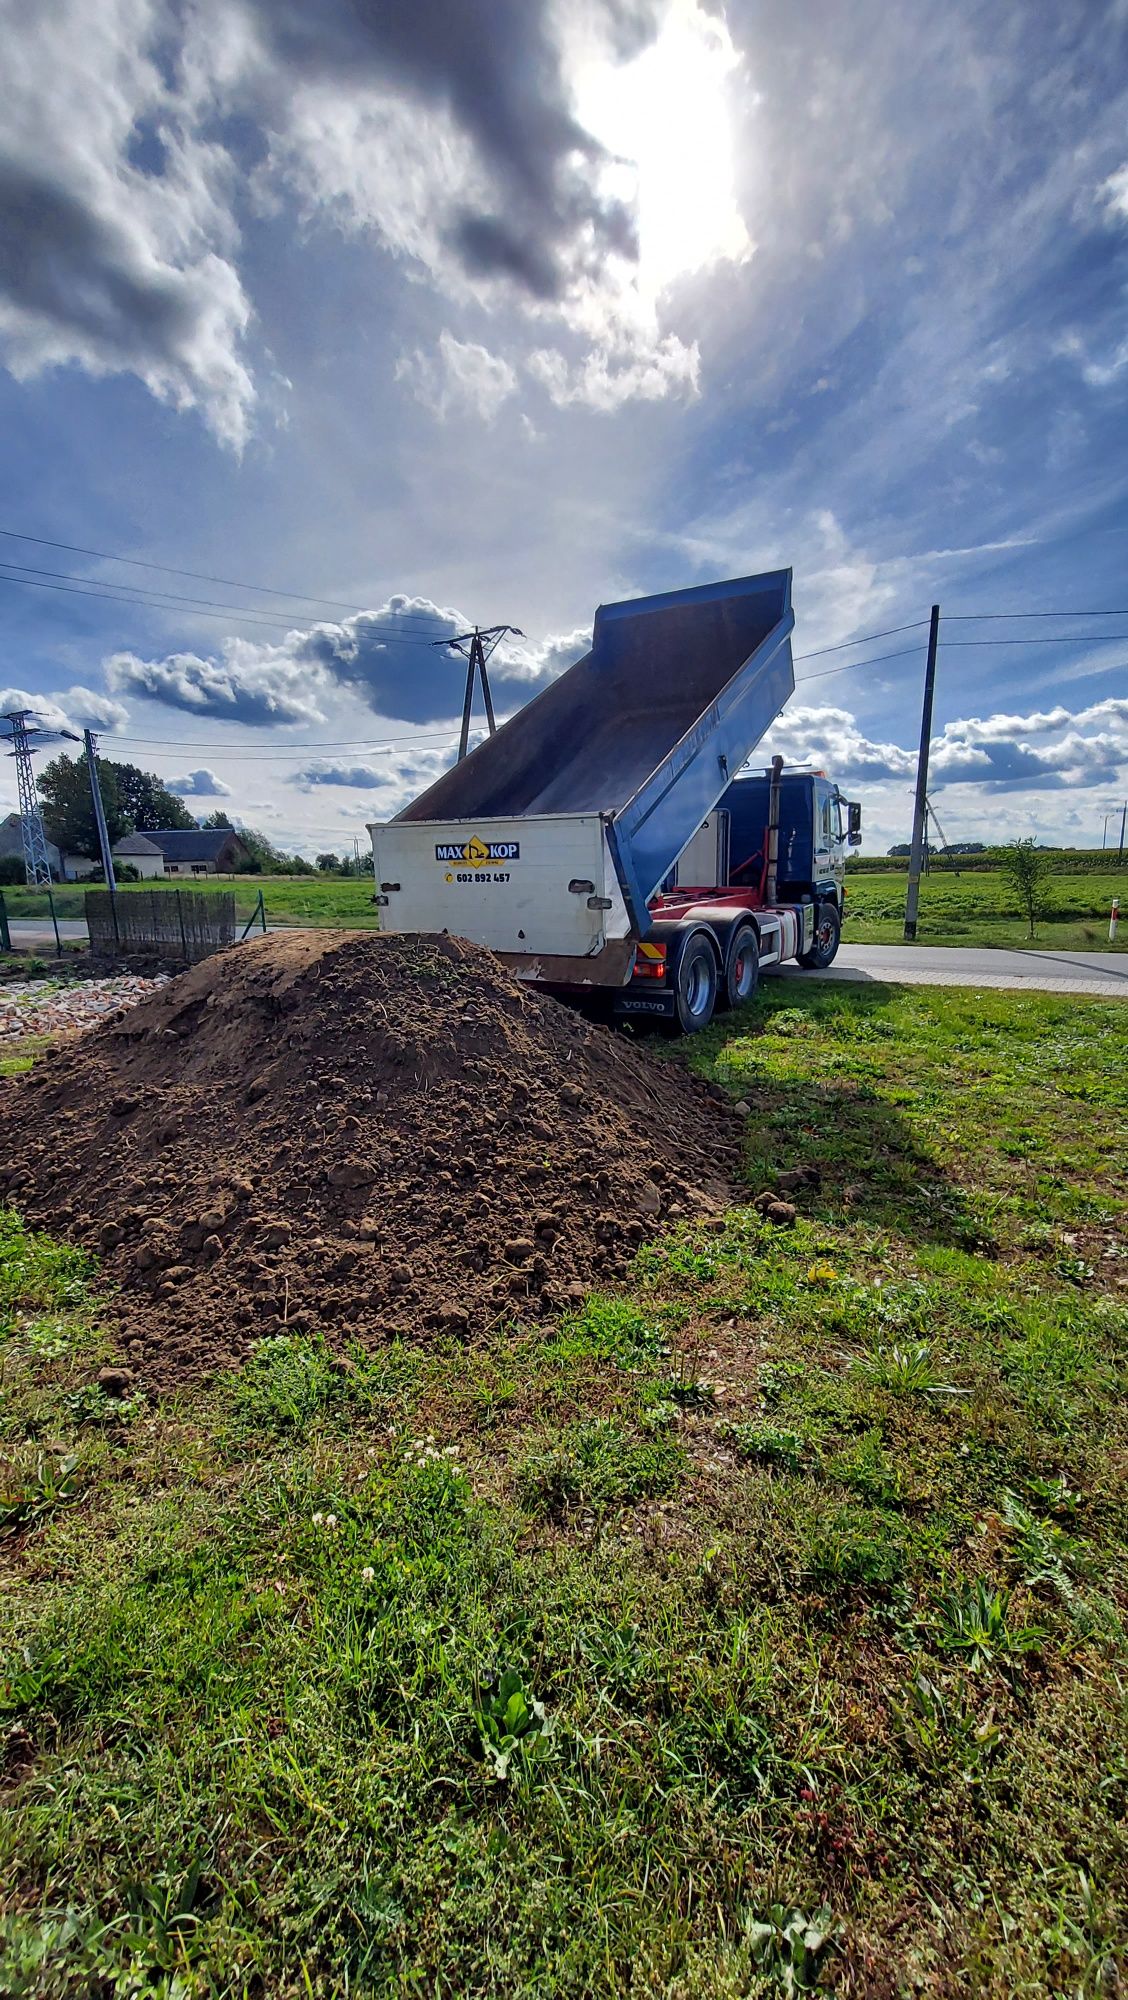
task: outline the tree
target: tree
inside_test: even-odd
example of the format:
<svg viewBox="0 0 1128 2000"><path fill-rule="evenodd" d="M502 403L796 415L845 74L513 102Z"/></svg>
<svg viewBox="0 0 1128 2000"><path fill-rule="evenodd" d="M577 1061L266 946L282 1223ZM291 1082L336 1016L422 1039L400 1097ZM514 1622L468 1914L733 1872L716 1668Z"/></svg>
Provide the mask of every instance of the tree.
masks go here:
<svg viewBox="0 0 1128 2000"><path fill-rule="evenodd" d="M198 822L180 798L168 790L158 777L130 764L114 764L112 768L122 809L130 819L134 830L140 832L177 829L194 830ZM104 761L99 758L99 769Z"/></svg>
<svg viewBox="0 0 1128 2000"><path fill-rule="evenodd" d="M196 821L180 799L166 789L159 777L135 766L97 756L96 765L111 846L130 832L163 829L195 829ZM100 854L89 781L86 752L75 758L59 755L39 772L38 785L46 829L60 850L99 859Z"/></svg>
<svg viewBox="0 0 1128 2000"><path fill-rule="evenodd" d="M318 871L325 873L342 873L342 866L340 856L333 852L318 853L315 859L315 864Z"/></svg>
<svg viewBox="0 0 1128 2000"><path fill-rule="evenodd" d="M1044 913L1044 884L1052 869L1052 856L1048 850L1038 848L1032 838L1011 842L1001 850L1001 869L1017 896L1028 923L1028 936L1034 938L1036 919Z"/></svg>
<svg viewBox="0 0 1128 2000"><path fill-rule="evenodd" d="M49 762L38 774L38 787L46 830L60 850L98 860L100 854L86 758L84 753L76 759L61 755ZM134 823L121 801L117 785L117 765L99 756L96 762L108 832L111 845L134 829Z"/></svg>
<svg viewBox="0 0 1128 2000"><path fill-rule="evenodd" d="M201 823L203 828L207 830L217 830L234 831L233 823L230 818L223 810L217 809L207 816Z"/></svg>

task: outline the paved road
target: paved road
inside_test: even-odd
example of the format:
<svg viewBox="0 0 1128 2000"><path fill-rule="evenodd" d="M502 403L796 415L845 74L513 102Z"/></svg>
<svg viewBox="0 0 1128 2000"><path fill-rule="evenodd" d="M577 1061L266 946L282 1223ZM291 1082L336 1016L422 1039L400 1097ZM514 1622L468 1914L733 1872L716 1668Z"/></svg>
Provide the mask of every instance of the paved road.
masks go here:
<svg viewBox="0 0 1128 2000"><path fill-rule="evenodd" d="M884 945L844 945L825 977L846 980L1011 988L1128 998L1128 953L1005 950L987 947L951 947ZM53 954L54 940L49 921L13 920L10 926L13 943ZM86 940L86 926L82 920L59 920L62 938ZM783 976L806 977L796 966L783 967Z"/></svg>
<svg viewBox="0 0 1128 2000"><path fill-rule="evenodd" d="M832 967L823 976L846 981L879 981L1038 990L1128 999L1128 954L1109 952L1022 951L998 948L885 945L843 945ZM782 972L789 977L804 977L798 967L786 966Z"/></svg>
<svg viewBox="0 0 1128 2000"><path fill-rule="evenodd" d="M37 950L47 947L53 952L55 945L54 932L49 918L39 919L10 920L9 928L13 947L31 947ZM58 926L61 939L87 941L87 928L84 920L59 919Z"/></svg>

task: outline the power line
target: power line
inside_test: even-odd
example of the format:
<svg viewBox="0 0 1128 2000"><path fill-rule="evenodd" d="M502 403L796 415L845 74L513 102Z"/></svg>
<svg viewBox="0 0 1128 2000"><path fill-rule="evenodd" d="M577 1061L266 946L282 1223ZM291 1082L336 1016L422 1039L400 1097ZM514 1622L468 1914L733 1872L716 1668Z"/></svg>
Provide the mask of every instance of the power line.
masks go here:
<svg viewBox="0 0 1128 2000"><path fill-rule="evenodd" d="M917 646L854 662L850 662L806 676L797 678L796 686L802 686L814 681L844 672L849 672L886 661L914 657L918 657L923 647ZM813 655L796 656L802 658L813 657Z"/></svg>
<svg viewBox="0 0 1128 2000"><path fill-rule="evenodd" d="M130 594L116 600L143 605L151 601L156 608L209 607L273 626L287 621L274 619L253 609L225 604L221 602L167 591L150 590L142 586L124 586ZM0 580L19 583L29 581L33 578L45 578L78 585L99 596L113 592L114 585L98 579L7 562L0 559L0 569L21 571L19 576L2 576Z"/></svg>
<svg viewBox="0 0 1128 2000"><path fill-rule="evenodd" d="M801 655L793 656L798 660L804 660L815 657L819 657L864 644L874 642L885 637L898 635L904 632L923 628L928 625L929 620L919 620L896 627L865 635Z"/></svg>
<svg viewBox="0 0 1128 2000"><path fill-rule="evenodd" d="M365 611L368 607L308 594L289 591L125 556L0 528L0 536L72 553L80 553L98 559L180 576L298 602L318 603L355 613Z"/></svg>
<svg viewBox="0 0 1128 2000"><path fill-rule="evenodd" d="M955 614L945 613L945 622L981 622L1011 619L1089 617L1098 618L1113 616L1128 617L1128 610L1078 610L1060 611L1042 610L1019 612L1002 612L967 614Z"/></svg>
<svg viewBox="0 0 1128 2000"><path fill-rule="evenodd" d="M343 749L366 754L403 747L443 744L457 740L457 729L400 738L367 742L354 739L337 742L320 742L301 745L290 744L277 751L266 745L252 744L248 746L214 741L150 739L113 734L110 740L114 746L126 748L156 748L169 751L196 750L269 762L286 762L331 749Z"/></svg>
<svg viewBox="0 0 1128 2000"><path fill-rule="evenodd" d="M0 584L6 583L21 587L47 589L62 593L79 595L99 601L112 601L143 609L183 614L183 608L173 600L163 603L136 595L126 595L99 587L95 578L85 581L95 587L84 587L78 583L40 581L28 576L12 576L0 574ZM252 611L234 609L219 611L192 609L190 616L232 624L244 624L262 629L281 630L293 629L292 619L281 617L274 619L260 616ZM433 641L389 630L388 636L402 645L431 645Z"/></svg>
<svg viewBox="0 0 1128 2000"><path fill-rule="evenodd" d="M974 647L1028 645L1046 645L1069 646L1088 644L1123 644L1128 635L1122 631L1115 634L1080 634L1073 637L1051 636L1020 636L973 640L945 640L940 643L948 647Z"/></svg>

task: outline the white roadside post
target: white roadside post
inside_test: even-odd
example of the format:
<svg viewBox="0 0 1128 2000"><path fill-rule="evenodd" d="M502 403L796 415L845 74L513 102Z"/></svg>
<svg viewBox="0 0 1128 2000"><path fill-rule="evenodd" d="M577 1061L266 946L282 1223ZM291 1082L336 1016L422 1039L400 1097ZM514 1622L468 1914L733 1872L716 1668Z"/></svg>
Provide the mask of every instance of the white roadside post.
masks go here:
<svg viewBox="0 0 1128 2000"><path fill-rule="evenodd" d="M1119 898L1115 897L1112 901L1109 926L1109 943L1114 942L1117 934L1119 911Z"/></svg>

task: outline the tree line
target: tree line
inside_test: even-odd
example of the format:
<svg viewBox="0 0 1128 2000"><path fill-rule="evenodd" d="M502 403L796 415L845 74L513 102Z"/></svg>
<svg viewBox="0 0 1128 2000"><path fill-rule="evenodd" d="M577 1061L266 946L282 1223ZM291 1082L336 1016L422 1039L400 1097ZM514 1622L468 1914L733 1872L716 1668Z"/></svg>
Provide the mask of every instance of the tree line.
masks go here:
<svg viewBox="0 0 1128 2000"><path fill-rule="evenodd" d="M97 756L96 768L111 847L129 834L169 830L219 829L235 831L251 858L245 873L314 874L313 865L299 856L282 853L262 832L241 826L235 829L226 813L218 809L200 822L158 776L135 765ZM57 756L36 775L46 835L61 851L97 861L101 859L85 751L77 757Z"/></svg>

